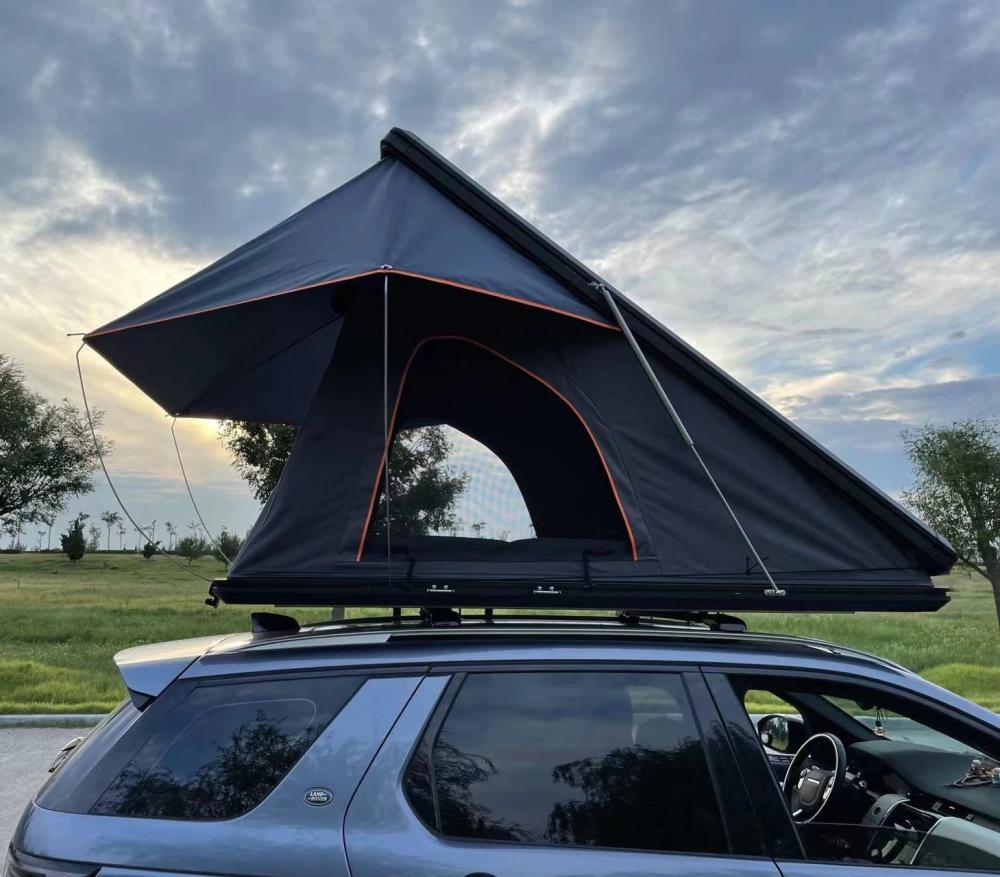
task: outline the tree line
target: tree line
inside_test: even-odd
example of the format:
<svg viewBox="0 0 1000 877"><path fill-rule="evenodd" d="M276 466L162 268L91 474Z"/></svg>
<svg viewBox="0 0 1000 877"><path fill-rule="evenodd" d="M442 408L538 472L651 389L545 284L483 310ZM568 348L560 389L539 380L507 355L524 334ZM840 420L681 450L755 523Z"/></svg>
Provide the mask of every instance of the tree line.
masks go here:
<svg viewBox="0 0 1000 877"><path fill-rule="evenodd" d="M215 540L207 538L202 524L195 520L188 525L190 533L179 538L177 527L168 520L164 524L167 535L167 545L155 537L157 524L155 520L142 531L136 530L137 541L134 548L130 549L125 545L125 538L129 531L120 514L114 511L101 512L100 519L105 525L107 532L107 549L100 548L105 532L94 524L85 527L89 515L80 512L70 523L67 532L60 536L61 551L66 554L71 562L77 562L87 553L95 553L103 550L124 553L130 550L143 555L148 560L158 554L175 554L187 559L188 563L207 555L211 555L224 564L230 564L242 546L245 539L224 526ZM112 529L119 537L118 549L111 549ZM39 531L39 550L44 531Z"/></svg>

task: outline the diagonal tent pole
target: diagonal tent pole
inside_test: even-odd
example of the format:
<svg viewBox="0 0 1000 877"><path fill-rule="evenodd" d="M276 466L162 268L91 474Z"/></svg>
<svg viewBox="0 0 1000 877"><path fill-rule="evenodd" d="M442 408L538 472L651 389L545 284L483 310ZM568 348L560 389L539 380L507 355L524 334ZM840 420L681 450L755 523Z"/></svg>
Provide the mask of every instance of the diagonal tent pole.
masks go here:
<svg viewBox="0 0 1000 877"><path fill-rule="evenodd" d="M771 574L719 485L701 456L693 440L624 318L611 291L603 282L593 281L590 285L599 291L604 298L644 372L657 394L682 439L689 449L731 518L755 561L767 579L768 587L763 591L765 597L785 597L787 592L777 586Z"/></svg>

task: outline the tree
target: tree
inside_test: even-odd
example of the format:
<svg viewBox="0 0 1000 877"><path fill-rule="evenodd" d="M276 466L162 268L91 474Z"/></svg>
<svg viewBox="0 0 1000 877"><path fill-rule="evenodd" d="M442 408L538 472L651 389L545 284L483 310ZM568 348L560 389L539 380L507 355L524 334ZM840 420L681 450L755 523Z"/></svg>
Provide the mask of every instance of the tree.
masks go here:
<svg viewBox="0 0 1000 877"><path fill-rule="evenodd" d="M187 559L189 564L207 553L209 549L208 543L204 539L199 536L185 536L178 541L176 547L176 552Z"/></svg>
<svg viewBox="0 0 1000 877"><path fill-rule="evenodd" d="M10 550L21 550L22 546L20 540L24 525L24 521L19 517L12 517L4 523L3 529L11 537Z"/></svg>
<svg viewBox="0 0 1000 877"><path fill-rule="evenodd" d="M957 422L949 426L927 426L903 433L904 447L916 474L913 488L904 492L904 500L933 528L950 541L961 561L990 581L1000 625L1000 421L980 419Z"/></svg>
<svg viewBox="0 0 1000 877"><path fill-rule="evenodd" d="M448 531L456 525L455 507L469 480L468 474L455 471L447 462L452 447L442 427L434 426L400 431L394 440L390 455L389 478L390 493L388 506L392 533L423 535ZM385 534L386 499L383 487L371 529L373 535ZM478 536L486 525L482 524L471 526Z"/></svg>
<svg viewBox="0 0 1000 877"><path fill-rule="evenodd" d="M53 405L26 387L21 369L14 361L0 353L0 525L8 529L14 520L24 523L35 523L62 510L68 497L86 493L93 489L92 476L98 465L98 458L87 422L68 400ZM107 454L112 446L98 435L98 443L102 453ZM93 411L94 424L99 426L103 416L100 411Z"/></svg>
<svg viewBox="0 0 1000 877"><path fill-rule="evenodd" d="M100 518L105 524L107 528L107 550L111 551L111 534L112 526L119 523L122 517L116 511L106 511L101 514Z"/></svg>
<svg viewBox="0 0 1000 877"><path fill-rule="evenodd" d="M296 427L282 424L264 424L239 421L225 421L220 432L220 439L233 456L233 466L248 483L258 501L265 502L277 484L296 437Z"/></svg>
<svg viewBox="0 0 1000 877"><path fill-rule="evenodd" d="M212 555L222 563L232 562L235 558L242 546L244 539L238 535L229 531L224 526L218 536L217 545L213 547Z"/></svg>
<svg viewBox="0 0 1000 877"><path fill-rule="evenodd" d="M75 563L84 556L86 548L86 541L84 535L84 522L88 515L81 513L70 523L69 531L61 536L61 548L67 555L71 562Z"/></svg>
<svg viewBox="0 0 1000 877"><path fill-rule="evenodd" d="M119 522L117 527L120 543L119 550L124 550L124 538L128 531L128 529L124 523L125 522Z"/></svg>
<svg viewBox="0 0 1000 877"><path fill-rule="evenodd" d="M144 559L149 560L160 551L159 547L161 543L158 541L146 541L143 547L143 555Z"/></svg>
<svg viewBox="0 0 1000 877"><path fill-rule="evenodd" d="M173 550L174 539L175 539L177 532L176 526L172 522L166 521L165 525L168 535L168 546L167 548L168 552Z"/></svg>
<svg viewBox="0 0 1000 877"><path fill-rule="evenodd" d="M44 523L47 528L47 545L46 550L51 550L51 532L56 519L55 513L51 512L39 515L39 522Z"/></svg>
<svg viewBox="0 0 1000 877"><path fill-rule="evenodd" d="M99 551L100 542L102 533L99 527L92 525L88 529L87 550L93 553Z"/></svg>

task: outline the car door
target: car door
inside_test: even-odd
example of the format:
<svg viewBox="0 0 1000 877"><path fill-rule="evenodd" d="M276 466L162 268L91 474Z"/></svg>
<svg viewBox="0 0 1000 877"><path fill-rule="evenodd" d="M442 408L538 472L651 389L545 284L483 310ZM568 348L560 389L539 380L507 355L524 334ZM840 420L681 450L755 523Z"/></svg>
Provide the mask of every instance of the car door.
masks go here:
<svg viewBox="0 0 1000 877"><path fill-rule="evenodd" d="M377 755L350 805L346 820L346 843L351 876L518 877L689 875L781 875L765 852L741 783L736 782L731 750L701 675L665 667L503 665L438 671L424 679Z"/></svg>
<svg viewBox="0 0 1000 877"><path fill-rule="evenodd" d="M767 676L747 671L729 671L706 668L705 679L723 721L753 803L767 832L782 877L952 877L997 871L987 863L1000 852L1000 834L992 842L991 853L974 846L1000 824L983 828L977 820L953 817L934 831L927 831L936 815L947 815L946 809L932 815L926 824L907 819L894 826L889 818L893 807L923 802L910 800L909 794L887 795L878 799L859 825L846 825L834 820L827 824L797 825L792 818L777 780L754 728L731 680L750 675L762 685ZM910 693L846 676L838 678L836 674L801 674L803 692L826 686L833 690L843 685L876 704L880 696L900 698L905 702ZM850 847L852 838L863 842L869 839L907 853L899 859L910 864L876 864L854 855L841 856L839 852ZM935 707L925 700L918 706L933 716ZM796 675L774 671L771 675L784 677L784 685ZM881 802L889 802L879 814Z"/></svg>

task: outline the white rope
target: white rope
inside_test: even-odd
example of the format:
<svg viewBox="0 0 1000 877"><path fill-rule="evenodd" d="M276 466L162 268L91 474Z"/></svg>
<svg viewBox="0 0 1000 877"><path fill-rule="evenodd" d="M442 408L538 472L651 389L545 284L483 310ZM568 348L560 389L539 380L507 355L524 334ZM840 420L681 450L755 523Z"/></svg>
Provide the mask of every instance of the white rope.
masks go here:
<svg viewBox="0 0 1000 877"><path fill-rule="evenodd" d="M173 417L171 425L171 432L176 454L185 486L193 508L200 523L210 541L229 566L233 563L223 549L220 543L212 534L209 530L201 514L192 492L185 469L175 431L176 417Z"/></svg>
<svg viewBox="0 0 1000 877"><path fill-rule="evenodd" d="M86 345L83 343L76 353L76 362L81 392L86 416L93 441L97 457L110 489L123 513L140 535L149 543L154 543L151 535L146 533L135 520L129 512L114 485L106 465L91 413L84 383L80 354ZM190 567L179 562L166 553L162 553L163 557L190 575L208 583L213 581L194 571Z"/></svg>

